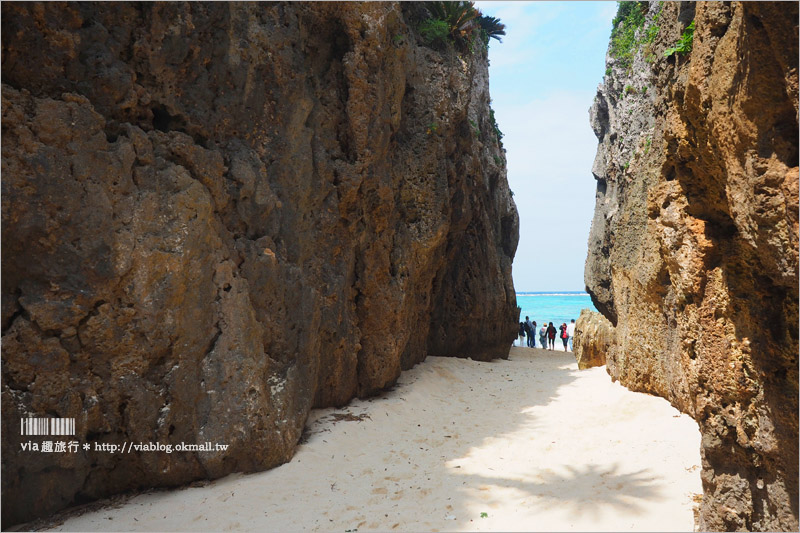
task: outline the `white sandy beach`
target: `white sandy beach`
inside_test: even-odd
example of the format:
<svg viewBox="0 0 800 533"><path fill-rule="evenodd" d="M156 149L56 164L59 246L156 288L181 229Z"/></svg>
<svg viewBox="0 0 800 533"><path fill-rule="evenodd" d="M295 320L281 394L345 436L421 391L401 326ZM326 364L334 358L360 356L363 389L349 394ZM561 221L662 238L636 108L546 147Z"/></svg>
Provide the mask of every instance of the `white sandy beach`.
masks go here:
<svg viewBox="0 0 800 533"><path fill-rule="evenodd" d="M116 506L72 517L55 529L60 531L199 530L320 531L693 531L693 496L701 492L699 461L700 436L695 422L660 398L631 392L611 382L603 367L579 372L572 354L514 347L509 360L486 363L434 356L402 375L396 388L374 399L353 401L348 408L317 410L310 415L307 439L290 463L266 472L248 475L233 475L206 486L142 494Z"/></svg>

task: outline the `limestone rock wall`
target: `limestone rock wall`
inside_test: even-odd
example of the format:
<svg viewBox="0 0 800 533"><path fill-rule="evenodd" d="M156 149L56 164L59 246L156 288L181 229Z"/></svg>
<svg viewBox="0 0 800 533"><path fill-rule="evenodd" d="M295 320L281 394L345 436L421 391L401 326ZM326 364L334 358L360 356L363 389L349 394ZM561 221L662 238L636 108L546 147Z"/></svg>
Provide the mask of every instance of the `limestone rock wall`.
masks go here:
<svg viewBox="0 0 800 533"><path fill-rule="evenodd" d="M460 56L453 50L435 50L419 44L415 28L427 12L415 3L2 3L2 505L4 526L122 490L182 484L192 480L273 467L290 459L311 407L338 405L382 389L429 353L487 359L506 356L516 334L516 303L510 268L518 237L518 217L505 177L504 156L490 124L487 53ZM20 451L20 418L30 416L75 417L80 443L225 443L226 452L29 454Z"/></svg>
<svg viewBox="0 0 800 533"><path fill-rule="evenodd" d="M586 267L586 285L598 309L615 325L618 345L608 360L609 373L629 388L661 395L696 419L701 429L704 497L699 516L701 530L798 530L798 7L796 3L766 2L650 2L645 29L658 25L656 41L640 48L629 70L609 54L608 71L589 116L600 143L593 171L597 180L597 200ZM696 26L691 53L663 57L665 49L674 45L693 20Z"/></svg>
<svg viewBox="0 0 800 533"><path fill-rule="evenodd" d="M587 309L583 309L576 323L575 333L573 343L574 354L578 364L578 368L582 370L607 364L607 360L614 361L614 352L617 348L615 330L613 325L601 314ZM615 373L614 369L609 369L610 375Z"/></svg>

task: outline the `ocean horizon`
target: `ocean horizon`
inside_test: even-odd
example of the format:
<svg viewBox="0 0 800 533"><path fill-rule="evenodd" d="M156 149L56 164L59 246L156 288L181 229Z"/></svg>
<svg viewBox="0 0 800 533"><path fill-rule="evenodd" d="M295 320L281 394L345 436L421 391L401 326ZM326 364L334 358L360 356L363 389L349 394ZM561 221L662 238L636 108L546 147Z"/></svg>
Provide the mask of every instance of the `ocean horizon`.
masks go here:
<svg viewBox="0 0 800 533"><path fill-rule="evenodd" d="M516 291L516 295L563 295L567 296L580 295L589 295L584 291Z"/></svg>
<svg viewBox="0 0 800 533"><path fill-rule="evenodd" d="M552 322L556 325L569 322L578 318L582 309L596 310L588 293L584 291L528 291L516 292L517 300L517 305L520 309L520 316L518 321L525 321L525 316L529 316L532 321L536 321L540 327L543 322Z"/></svg>

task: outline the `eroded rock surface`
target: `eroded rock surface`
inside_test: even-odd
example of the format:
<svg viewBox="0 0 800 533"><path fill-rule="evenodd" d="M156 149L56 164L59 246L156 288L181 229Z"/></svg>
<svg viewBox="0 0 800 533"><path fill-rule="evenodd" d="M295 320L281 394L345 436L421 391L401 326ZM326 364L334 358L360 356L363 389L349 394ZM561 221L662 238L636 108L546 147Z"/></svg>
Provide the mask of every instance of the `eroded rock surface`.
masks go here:
<svg viewBox="0 0 800 533"><path fill-rule="evenodd" d="M600 313L587 309L583 309L576 323L573 347L578 366L580 370L606 365L608 359L615 360L611 352L617 348L614 326ZM608 371L613 374L613 370Z"/></svg>
<svg viewBox="0 0 800 533"><path fill-rule="evenodd" d="M453 50L436 50L419 45L415 24L426 15L421 5L388 3L5 3L2 7L2 430L3 526L41 516L68 505L135 488L178 485L192 480L273 467L290 459L311 407L337 405L386 387L428 353L483 359L505 357L516 334L516 300L510 273L518 237L518 217L505 177L504 156L490 121L486 51L462 58ZM76 417L76 441L99 443L227 443L228 451L112 454L91 451L65 454L20 453L19 419L28 416Z"/></svg>
<svg viewBox="0 0 800 533"><path fill-rule="evenodd" d="M622 68L614 57L608 57L609 72L599 89L590 117L600 143L594 169L598 192L586 269L586 285L598 309L616 326L618 348L611 351L607 370L626 387L661 395L696 419L701 429L704 493L699 526L701 530L798 530L798 7L796 3L650 2L646 28L659 25L656 41L639 51L630 69ZM696 26L691 53L663 57L694 19Z"/></svg>

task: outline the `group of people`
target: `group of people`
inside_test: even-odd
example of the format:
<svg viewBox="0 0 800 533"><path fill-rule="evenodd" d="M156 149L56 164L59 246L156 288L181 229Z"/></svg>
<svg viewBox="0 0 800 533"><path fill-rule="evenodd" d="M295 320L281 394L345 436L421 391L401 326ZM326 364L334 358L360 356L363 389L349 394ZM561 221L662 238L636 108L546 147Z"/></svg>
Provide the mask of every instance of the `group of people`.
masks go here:
<svg viewBox="0 0 800 533"><path fill-rule="evenodd" d="M575 328L575 321L573 318L569 324L562 323L557 329L552 322L544 322L540 329L538 329L538 334L541 348L555 350L555 340L557 335L562 340L564 347L564 351L572 351L572 347ZM519 323L519 346L523 346L523 342L530 348L536 348L537 323L526 316L525 321Z"/></svg>

